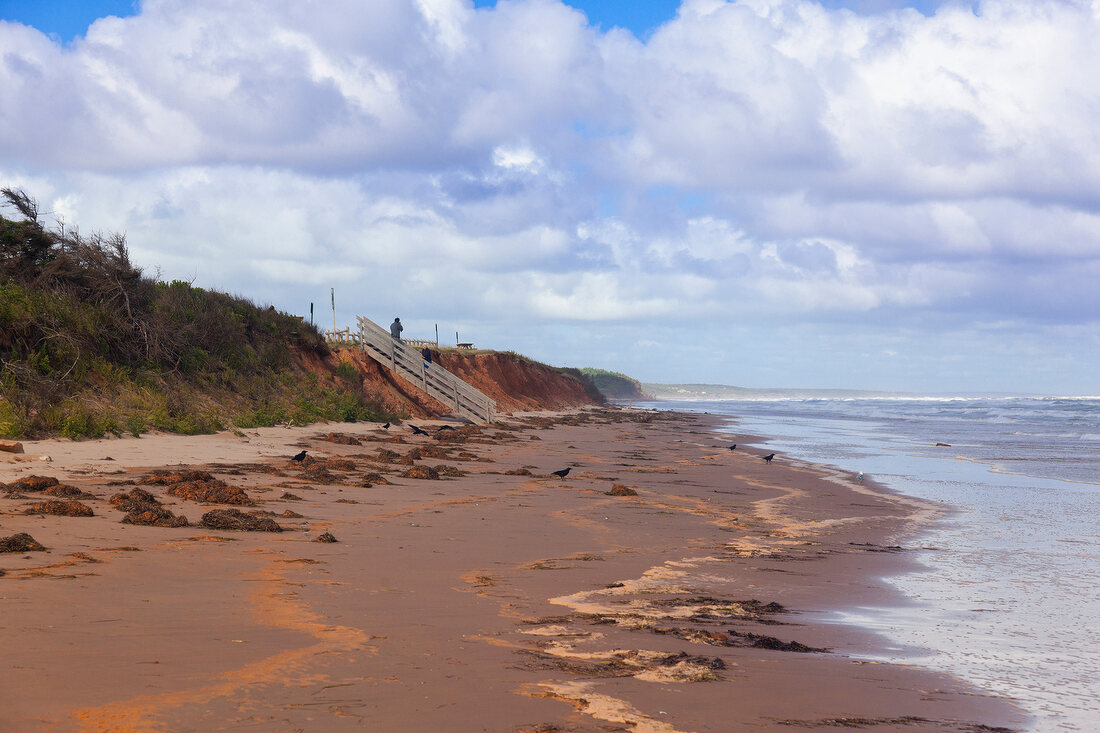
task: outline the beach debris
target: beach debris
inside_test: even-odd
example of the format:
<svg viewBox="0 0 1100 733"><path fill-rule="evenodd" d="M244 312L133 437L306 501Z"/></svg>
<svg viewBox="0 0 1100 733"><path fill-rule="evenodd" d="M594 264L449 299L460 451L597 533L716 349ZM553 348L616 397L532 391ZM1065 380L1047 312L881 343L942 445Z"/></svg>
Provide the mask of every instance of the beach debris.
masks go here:
<svg viewBox="0 0 1100 733"><path fill-rule="evenodd" d="M59 481L55 478L50 476L28 475L5 485L4 490L11 493L18 491L27 492L40 492L47 488L59 485Z"/></svg>
<svg viewBox="0 0 1100 733"><path fill-rule="evenodd" d="M638 492L634 489L622 484L614 484L611 490L604 493L611 496L637 496Z"/></svg>
<svg viewBox="0 0 1100 733"><path fill-rule="evenodd" d="M445 464L439 464L434 467L440 476L449 477L459 477L467 475L467 473L457 468L457 467Z"/></svg>
<svg viewBox="0 0 1100 733"><path fill-rule="evenodd" d="M533 476L532 472L526 468L519 468L515 469L512 469L504 472L504 475Z"/></svg>
<svg viewBox="0 0 1100 733"><path fill-rule="evenodd" d="M448 459L452 459L453 449L448 448L436 445L424 445L411 448L404 456L403 459L418 460L426 458Z"/></svg>
<svg viewBox="0 0 1100 733"><path fill-rule="evenodd" d="M663 614L669 616L686 617L699 620L728 617L732 616L760 620L761 616L784 613L787 609L775 602L764 603L756 599L742 600L729 600L707 596L694 596L686 598L680 597L653 600L648 604L657 609L675 609L674 613Z"/></svg>
<svg viewBox="0 0 1100 733"><path fill-rule="evenodd" d="M727 633L731 638L743 640L753 648L804 653L829 653L828 649L811 647L795 641L785 642L775 637L760 635L748 632L738 632L734 630L728 630Z"/></svg>
<svg viewBox="0 0 1100 733"><path fill-rule="evenodd" d="M184 527L189 525L188 520L183 515L176 515L164 508L156 497L144 489L136 488L127 493L114 494L109 500L111 505L127 514L120 522L136 525L167 527Z"/></svg>
<svg viewBox="0 0 1100 733"><path fill-rule="evenodd" d="M803 720L787 719L777 721L779 725L812 728L828 727L833 728L858 728L888 726L894 727L901 726L912 726L920 724L928 724L936 722L926 718L906 715L898 717L882 718L851 717L829 718L815 720ZM973 726L969 726L965 729L974 733L1019 733L1015 730L1001 727L992 727L978 724Z"/></svg>
<svg viewBox="0 0 1100 733"><path fill-rule="evenodd" d="M207 481L188 481L168 486L167 494L185 499L206 503L215 503L242 506L251 506L255 504L252 498L241 488L229 485L217 479Z"/></svg>
<svg viewBox="0 0 1100 733"><path fill-rule="evenodd" d="M0 452L3 452L16 454L20 454L24 453L24 448L21 442L6 440L0 440Z"/></svg>
<svg viewBox="0 0 1100 733"><path fill-rule="evenodd" d="M346 445L352 445L357 446L362 445L362 441L358 437L343 433L329 432L329 433L317 439L337 444Z"/></svg>
<svg viewBox="0 0 1100 733"><path fill-rule="evenodd" d="M934 447L952 447L951 444L946 443L942 442L937 442Z"/></svg>
<svg viewBox="0 0 1100 733"><path fill-rule="evenodd" d="M907 549L897 545L885 546L872 543L863 543L849 542L848 544L851 546L857 547L865 551L870 552L893 553L903 552Z"/></svg>
<svg viewBox="0 0 1100 733"><path fill-rule="evenodd" d="M374 484L387 485L390 483L381 473L375 472L370 472L363 474L361 483L358 486L368 488Z"/></svg>
<svg viewBox="0 0 1100 733"><path fill-rule="evenodd" d="M301 518L304 516L287 508L280 516L287 518Z"/></svg>
<svg viewBox="0 0 1100 733"><path fill-rule="evenodd" d="M280 498L284 500L292 500L299 501L303 498L293 493L288 492L284 492Z"/></svg>
<svg viewBox="0 0 1100 733"><path fill-rule="evenodd" d="M49 500L31 505L24 513L29 514L78 517L90 517L95 515L92 509L79 501L71 500Z"/></svg>
<svg viewBox="0 0 1100 733"><path fill-rule="evenodd" d="M26 533L18 533L10 536L0 538L0 553L13 553L35 551L44 551L48 549L38 542L30 535Z"/></svg>
<svg viewBox="0 0 1100 733"><path fill-rule="evenodd" d="M42 491L43 494L51 497L69 499L92 499L99 498L94 495L69 485L63 484L57 484Z"/></svg>
<svg viewBox="0 0 1100 733"><path fill-rule="evenodd" d="M242 489L227 484L206 471L190 469L174 471L159 470L141 479L139 483L143 485L167 485L167 494L185 499L208 503L217 503L244 506L252 506L255 502Z"/></svg>
<svg viewBox="0 0 1100 733"><path fill-rule="evenodd" d="M435 468L429 466L419 465L415 465L400 475L404 478L424 479L433 480L439 480L440 476L439 471Z"/></svg>
<svg viewBox="0 0 1100 733"><path fill-rule="evenodd" d="M215 509L204 514L200 520L199 524L204 527L212 529L250 531L282 532L282 528L271 518L246 514L237 509Z"/></svg>
<svg viewBox="0 0 1100 733"><path fill-rule="evenodd" d="M703 682L721 679L716 670L726 669L726 664L722 658L688 654L684 652L671 653L647 650L619 650L589 655L574 655L566 648L551 645L550 652L524 650L520 653L528 658L527 668L557 668L573 674L589 677L608 678L633 677L655 681Z"/></svg>
<svg viewBox="0 0 1100 733"><path fill-rule="evenodd" d="M315 483L328 485L342 483L343 477L338 476L330 471L322 465L317 465L303 470L298 478Z"/></svg>
<svg viewBox="0 0 1100 733"><path fill-rule="evenodd" d="M170 485L190 481L209 481L214 480L213 475L206 471L191 469L182 469L173 471L164 469L159 469L140 479L138 483L145 485Z"/></svg>
<svg viewBox="0 0 1100 733"><path fill-rule="evenodd" d="M317 537L314 541L322 543L334 543L338 542L337 538L329 532L327 531Z"/></svg>

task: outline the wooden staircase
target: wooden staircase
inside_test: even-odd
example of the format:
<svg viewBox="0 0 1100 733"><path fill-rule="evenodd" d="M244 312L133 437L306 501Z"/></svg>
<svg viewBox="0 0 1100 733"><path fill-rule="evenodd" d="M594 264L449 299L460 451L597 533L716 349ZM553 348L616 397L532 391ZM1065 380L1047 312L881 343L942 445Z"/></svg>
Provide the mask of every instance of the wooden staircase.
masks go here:
<svg viewBox="0 0 1100 733"><path fill-rule="evenodd" d="M452 407L455 414L478 423L493 422L497 406L494 401L456 376L435 363L429 364L425 362L419 350L392 338L388 330L367 318L358 316L359 344L364 352L397 375L428 394L441 403Z"/></svg>

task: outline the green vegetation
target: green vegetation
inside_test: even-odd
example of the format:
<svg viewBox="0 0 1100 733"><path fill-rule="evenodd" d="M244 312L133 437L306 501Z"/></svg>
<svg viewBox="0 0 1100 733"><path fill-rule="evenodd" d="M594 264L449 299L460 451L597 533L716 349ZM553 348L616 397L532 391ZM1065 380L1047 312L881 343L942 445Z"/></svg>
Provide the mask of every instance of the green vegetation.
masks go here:
<svg viewBox="0 0 1100 733"><path fill-rule="evenodd" d="M37 203L20 190L2 189L3 200L20 218L0 217L0 437L15 438L60 435L75 438L127 433L137 435L151 429L190 434L206 433L228 428L310 423L319 420L386 419L363 396L354 367L342 364L334 370L325 365L329 349L316 329L299 318L255 305L246 299L199 288L178 280L166 284L145 276L130 261L122 235L81 236L78 231L49 230L40 223Z"/></svg>
<svg viewBox="0 0 1100 733"><path fill-rule="evenodd" d="M649 396L638 381L624 374L590 367L579 370L591 380L602 395L608 399L621 400L640 400L649 399Z"/></svg>

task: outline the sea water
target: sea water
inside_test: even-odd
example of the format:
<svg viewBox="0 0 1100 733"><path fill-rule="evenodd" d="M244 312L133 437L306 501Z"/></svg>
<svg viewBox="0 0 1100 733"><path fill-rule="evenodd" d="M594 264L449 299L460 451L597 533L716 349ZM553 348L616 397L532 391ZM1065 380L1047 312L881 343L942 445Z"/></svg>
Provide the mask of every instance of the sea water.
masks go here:
<svg viewBox="0 0 1100 733"><path fill-rule="evenodd" d="M877 652L877 658L947 671L994 693L1014 699L1034 716L1034 731L1100 731L1100 398L908 398L904 399L817 399L770 401L685 401L646 403L646 407L706 412L729 417L728 431L770 436L761 447L776 454L859 472L900 492L953 507L917 541L923 570L887 580L916 602L899 608L854 608L841 619L880 630L893 640Z"/></svg>

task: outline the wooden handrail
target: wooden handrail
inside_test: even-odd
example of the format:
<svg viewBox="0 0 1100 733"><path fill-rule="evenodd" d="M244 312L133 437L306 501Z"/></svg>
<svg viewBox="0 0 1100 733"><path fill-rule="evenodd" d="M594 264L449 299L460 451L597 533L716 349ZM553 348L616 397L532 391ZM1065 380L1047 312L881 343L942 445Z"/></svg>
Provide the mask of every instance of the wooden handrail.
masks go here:
<svg viewBox="0 0 1100 733"><path fill-rule="evenodd" d="M360 348L396 374L444 404L453 405L456 413L478 422L493 422L497 406L494 401L436 363L429 364L423 360L420 351L399 340L393 338L388 331L368 318L360 316L358 320Z"/></svg>

